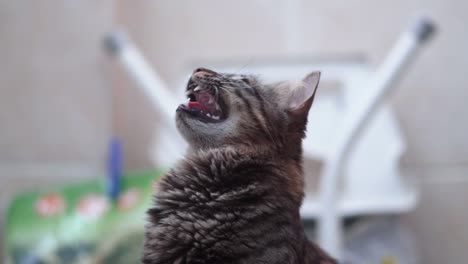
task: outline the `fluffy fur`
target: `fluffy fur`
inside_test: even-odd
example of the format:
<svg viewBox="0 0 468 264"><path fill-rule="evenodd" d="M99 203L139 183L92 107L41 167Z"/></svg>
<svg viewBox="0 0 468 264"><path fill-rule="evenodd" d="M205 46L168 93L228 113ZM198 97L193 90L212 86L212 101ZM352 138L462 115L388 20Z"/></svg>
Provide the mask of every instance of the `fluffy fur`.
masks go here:
<svg viewBox="0 0 468 264"><path fill-rule="evenodd" d="M308 111L312 104L320 73L312 73L296 84L288 83L263 84L256 77L217 73L206 69L198 69L194 73L186 90L191 93L197 85L209 90L216 98L224 113L223 119L218 122L208 122L179 108L177 114L177 126L191 146L185 158L181 161L160 180L154 198L154 205L148 212L149 217L142 263L278 263L331 264L336 262L318 247L307 240L300 218L299 209L303 198L302 149L301 144L305 129Z"/></svg>

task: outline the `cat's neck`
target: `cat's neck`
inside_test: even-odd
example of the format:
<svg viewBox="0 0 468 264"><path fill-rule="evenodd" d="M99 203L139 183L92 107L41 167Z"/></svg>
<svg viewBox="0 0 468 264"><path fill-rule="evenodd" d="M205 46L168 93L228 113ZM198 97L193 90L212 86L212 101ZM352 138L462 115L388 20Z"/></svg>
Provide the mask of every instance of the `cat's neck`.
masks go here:
<svg viewBox="0 0 468 264"><path fill-rule="evenodd" d="M258 144L254 145L240 143L235 145L227 145L215 147L205 148L193 147L189 147L187 151L187 156L192 156L203 155L210 152L219 152L236 153L245 156L255 157L259 159L272 160L277 160L277 161L294 163L294 165L300 165L302 161L300 154L298 159L296 155L292 155L291 147L289 148L277 148L277 146L273 146L266 144L262 145ZM298 148L294 148L294 153L299 152L297 153L301 154L300 147L296 147Z"/></svg>
<svg viewBox="0 0 468 264"><path fill-rule="evenodd" d="M276 174L280 179L275 179L271 182L282 181L289 187L284 190L289 193L300 206L304 195L304 179L302 167L302 159L295 156L288 155L277 151L266 146L255 146L257 147L237 145L239 146L222 146L217 148L201 149L190 149L185 160L189 160L200 166L211 166L216 165L221 166L236 167L241 167L252 166L252 161L255 161L255 167L261 171L262 167L265 171L269 171L274 166ZM269 173L265 173L265 177L269 177Z"/></svg>

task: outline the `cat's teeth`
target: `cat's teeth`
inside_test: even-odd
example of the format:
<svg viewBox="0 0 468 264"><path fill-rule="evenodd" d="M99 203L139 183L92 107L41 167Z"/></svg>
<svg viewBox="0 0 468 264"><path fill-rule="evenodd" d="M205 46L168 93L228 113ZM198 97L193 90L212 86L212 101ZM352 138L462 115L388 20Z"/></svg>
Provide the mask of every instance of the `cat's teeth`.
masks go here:
<svg viewBox="0 0 468 264"><path fill-rule="evenodd" d="M194 90L192 91L196 92L201 90L200 86L196 86Z"/></svg>
<svg viewBox="0 0 468 264"><path fill-rule="evenodd" d="M221 118L218 116L214 116L213 114L212 118L218 120Z"/></svg>
<svg viewBox="0 0 468 264"><path fill-rule="evenodd" d="M211 114L207 113L206 115L211 118L212 118Z"/></svg>

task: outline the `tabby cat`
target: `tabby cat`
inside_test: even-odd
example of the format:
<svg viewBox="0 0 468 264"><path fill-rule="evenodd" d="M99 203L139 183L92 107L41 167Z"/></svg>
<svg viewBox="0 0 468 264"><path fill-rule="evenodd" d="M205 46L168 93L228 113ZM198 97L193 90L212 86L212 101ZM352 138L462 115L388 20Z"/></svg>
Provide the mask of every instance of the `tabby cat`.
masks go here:
<svg viewBox="0 0 468 264"><path fill-rule="evenodd" d="M189 144L189 149L185 157L157 183L153 207L147 211L149 215L142 262L154 264L192 263L278 263L331 264L336 262L317 246L307 240L299 213L304 194L304 182L302 168L302 140L305 135L308 112L312 104L320 76L320 72L313 72L298 82L283 82L272 84L264 84L255 76L235 74L224 74L203 68L195 70L188 82L186 90L188 102L179 106L177 110L176 121L178 129Z"/></svg>

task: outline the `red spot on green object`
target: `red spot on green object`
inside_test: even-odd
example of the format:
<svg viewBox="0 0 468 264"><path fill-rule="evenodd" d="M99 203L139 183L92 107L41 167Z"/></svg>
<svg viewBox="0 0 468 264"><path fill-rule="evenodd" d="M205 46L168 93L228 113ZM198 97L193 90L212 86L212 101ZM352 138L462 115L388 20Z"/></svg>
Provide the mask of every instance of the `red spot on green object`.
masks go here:
<svg viewBox="0 0 468 264"><path fill-rule="evenodd" d="M103 195L95 194L88 194L82 198L78 201L77 208L78 214L82 217L86 219L97 219L104 215L109 209L109 205L107 199Z"/></svg>
<svg viewBox="0 0 468 264"><path fill-rule="evenodd" d="M49 217L57 215L64 211L65 203L63 199L60 195L56 194L46 194L39 197L35 204L35 210L39 216L44 217Z"/></svg>

